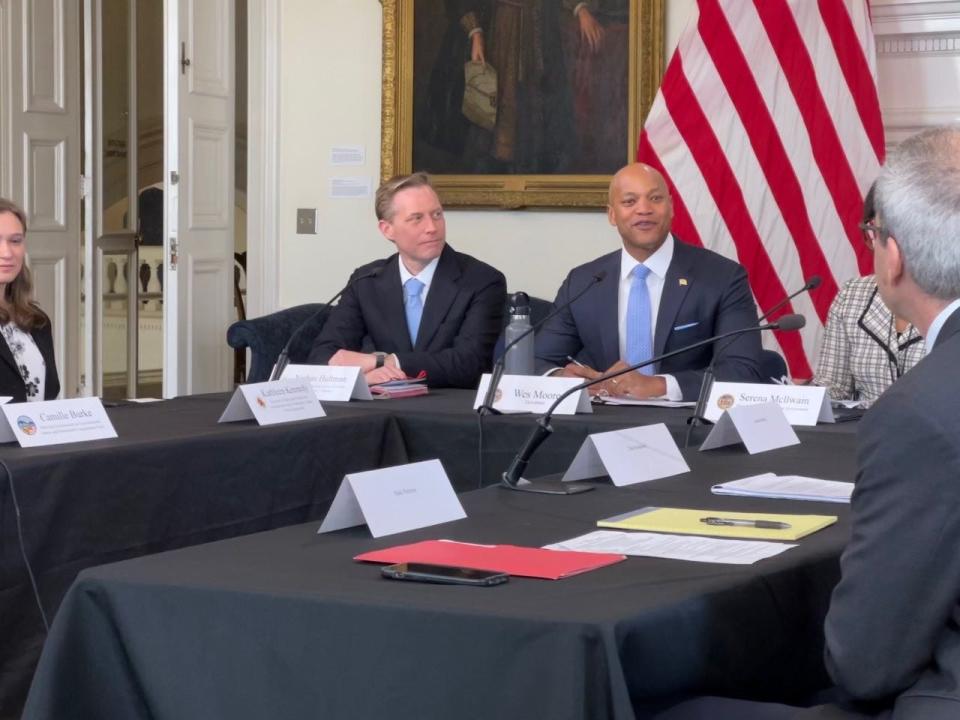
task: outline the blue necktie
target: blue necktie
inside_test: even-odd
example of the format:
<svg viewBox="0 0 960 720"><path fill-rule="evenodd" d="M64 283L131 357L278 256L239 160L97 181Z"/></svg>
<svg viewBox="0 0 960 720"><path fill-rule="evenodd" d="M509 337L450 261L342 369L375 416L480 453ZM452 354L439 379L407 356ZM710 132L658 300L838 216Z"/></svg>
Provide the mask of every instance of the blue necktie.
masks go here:
<svg viewBox="0 0 960 720"><path fill-rule="evenodd" d="M405 305L405 311L407 324L412 347L416 345L417 336L422 314L423 306L421 299L421 292L424 287L424 283L416 278L410 278L404 283Z"/></svg>
<svg viewBox="0 0 960 720"><path fill-rule="evenodd" d="M646 280L651 270L640 263L633 269L626 318L626 362L631 365L652 358L651 303ZM645 366L638 371L644 374L653 375L655 369L651 366Z"/></svg>

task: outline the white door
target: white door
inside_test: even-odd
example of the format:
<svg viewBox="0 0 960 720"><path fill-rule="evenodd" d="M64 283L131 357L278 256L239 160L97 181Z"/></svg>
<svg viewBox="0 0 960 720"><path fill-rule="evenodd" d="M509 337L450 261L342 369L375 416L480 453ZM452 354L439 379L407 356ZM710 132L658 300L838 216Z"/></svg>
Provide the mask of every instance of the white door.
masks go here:
<svg viewBox="0 0 960 720"><path fill-rule="evenodd" d="M22 204L28 215L28 249L36 299L52 321L55 351L63 396L76 396L80 387L79 346L80 312L80 178L81 76L79 18L80 3L57 0L0 0L0 194Z"/></svg>
<svg viewBox="0 0 960 720"><path fill-rule="evenodd" d="M164 395L168 397L229 389L231 381L231 355L224 336L233 317L234 95L234 0L165 0L165 115L164 180L165 214L164 353Z"/></svg>

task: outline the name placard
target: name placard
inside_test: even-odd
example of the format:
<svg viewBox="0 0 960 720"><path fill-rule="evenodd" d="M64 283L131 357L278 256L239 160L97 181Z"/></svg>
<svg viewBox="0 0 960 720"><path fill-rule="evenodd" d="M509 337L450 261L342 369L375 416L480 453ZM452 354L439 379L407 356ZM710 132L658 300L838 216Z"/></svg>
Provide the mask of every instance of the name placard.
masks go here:
<svg viewBox="0 0 960 720"><path fill-rule="evenodd" d="M615 486L630 485L689 472L689 467L665 424L661 423L606 432L591 434L585 439L578 452L562 479L566 481L580 480L608 474Z"/></svg>
<svg viewBox="0 0 960 720"><path fill-rule="evenodd" d="M304 380L309 382L318 400L323 401L348 401L352 399L371 400L372 396L366 381L358 367L292 364L287 366L282 374L281 379Z"/></svg>
<svg viewBox="0 0 960 720"><path fill-rule="evenodd" d="M752 405L741 405L732 407L722 414L701 446L700 451L707 450L742 442L749 453L753 454L796 444L800 441L779 405L773 402Z"/></svg>
<svg viewBox="0 0 960 720"><path fill-rule="evenodd" d="M285 422L323 417L325 413L307 380L276 380L238 386L218 421L221 423L255 419L259 425L268 425Z"/></svg>
<svg viewBox="0 0 960 720"><path fill-rule="evenodd" d="M815 426L818 421L831 423L835 421L831 404L824 387L787 385L720 382L714 381L704 415L706 419L716 422L724 411L735 406L744 406L772 402L779 404L790 425L807 426Z"/></svg>
<svg viewBox="0 0 960 720"><path fill-rule="evenodd" d="M373 537L379 537L459 519L465 518L466 514L439 460L426 461L364 472L347 474L341 484L331 506L318 531L324 533L365 524L369 526Z"/></svg>
<svg viewBox="0 0 960 720"><path fill-rule="evenodd" d="M0 442L16 441L23 447L52 445L118 437L116 432L103 406L100 397L91 397L28 403L4 404L0 407L7 422L0 425Z"/></svg>
<svg viewBox="0 0 960 720"><path fill-rule="evenodd" d="M522 412L541 413L545 412L561 394L581 383L582 379L517 375L503 375L496 391L493 406L497 410L507 413L518 413ZM557 408L554 414L561 415L572 415L578 413L593 413L590 399L586 390L569 395ZM491 378L490 374L484 374L480 381L473 409L479 408L483 401Z"/></svg>

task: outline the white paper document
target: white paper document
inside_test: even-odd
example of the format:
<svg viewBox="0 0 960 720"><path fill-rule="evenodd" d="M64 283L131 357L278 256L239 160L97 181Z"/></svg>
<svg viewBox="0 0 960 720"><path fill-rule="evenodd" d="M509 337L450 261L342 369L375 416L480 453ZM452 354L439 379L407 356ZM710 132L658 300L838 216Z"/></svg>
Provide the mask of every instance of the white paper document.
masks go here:
<svg viewBox="0 0 960 720"><path fill-rule="evenodd" d="M614 553L629 555L712 563L747 565L778 554L796 545L792 544L763 541L722 539L685 535L600 530L544 547L548 549L591 552Z"/></svg>
<svg viewBox="0 0 960 720"><path fill-rule="evenodd" d="M323 533L364 524L368 525L374 538L464 518L466 514L440 461L435 459L426 461L356 473L347 474L341 484L331 506L318 531Z"/></svg>
<svg viewBox="0 0 960 720"><path fill-rule="evenodd" d="M715 485L711 488L712 494L723 495L789 499L841 503L849 503L854 486L852 482L833 481L794 475L779 476L773 473L762 474Z"/></svg>
<svg viewBox="0 0 960 720"><path fill-rule="evenodd" d="M639 399L623 397L607 396L606 397L594 396L593 400L595 404L626 406L645 406L671 408L692 408L696 406L696 402L690 401L677 401L657 399Z"/></svg>
<svg viewBox="0 0 960 720"><path fill-rule="evenodd" d="M652 425L592 434L587 437L563 477L564 482L608 475L616 486L623 486L662 478L689 472L689 468L665 424Z"/></svg>

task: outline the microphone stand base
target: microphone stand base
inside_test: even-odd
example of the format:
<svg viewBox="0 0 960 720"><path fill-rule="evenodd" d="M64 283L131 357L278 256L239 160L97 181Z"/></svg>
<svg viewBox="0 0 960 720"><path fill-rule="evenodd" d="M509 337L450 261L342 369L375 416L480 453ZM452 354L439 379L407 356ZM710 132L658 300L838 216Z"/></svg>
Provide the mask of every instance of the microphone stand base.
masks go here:
<svg viewBox="0 0 960 720"><path fill-rule="evenodd" d="M509 483L505 479L501 481L500 487L508 490L538 494L557 495L574 495L594 490L593 484L557 481L550 482L538 481L531 481L521 478L516 485Z"/></svg>
<svg viewBox="0 0 960 720"><path fill-rule="evenodd" d="M503 413L491 406L485 405L480 405L477 409L478 414L483 415L500 415Z"/></svg>

